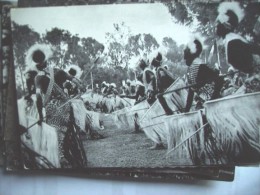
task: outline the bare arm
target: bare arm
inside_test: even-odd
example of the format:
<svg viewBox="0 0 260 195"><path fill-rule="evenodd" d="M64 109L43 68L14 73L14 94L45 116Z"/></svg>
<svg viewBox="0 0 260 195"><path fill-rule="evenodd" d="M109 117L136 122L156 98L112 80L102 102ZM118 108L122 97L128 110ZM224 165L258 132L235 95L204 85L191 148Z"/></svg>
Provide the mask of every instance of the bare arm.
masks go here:
<svg viewBox="0 0 260 195"><path fill-rule="evenodd" d="M41 125L41 123L43 120L43 112L42 114L43 106L43 101L41 93L40 79L41 78L37 76L35 79L36 95L36 103L37 109L39 116L39 123L37 124Z"/></svg>

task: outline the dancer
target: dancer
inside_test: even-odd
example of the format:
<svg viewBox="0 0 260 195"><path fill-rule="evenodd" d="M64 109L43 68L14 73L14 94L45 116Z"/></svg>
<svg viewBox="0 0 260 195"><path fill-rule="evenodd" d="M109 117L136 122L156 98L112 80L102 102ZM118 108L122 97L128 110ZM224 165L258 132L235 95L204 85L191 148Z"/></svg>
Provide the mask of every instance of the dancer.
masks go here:
<svg viewBox="0 0 260 195"><path fill-rule="evenodd" d="M86 166L86 155L83 146L79 137L79 133L77 128L75 128L75 120L73 115L73 111L68 97L63 90L63 83L67 80L69 80L76 84L79 88L83 88L75 79L62 70L52 68L47 66L49 54L48 56L46 52L51 52L47 45L36 45L30 48L29 58L31 58L32 65L36 68L37 72L37 76L35 78L36 96L36 100L37 108L39 116L39 120L38 124L41 125L44 119L43 114L43 108L45 108L46 116L46 123L50 125L56 129L58 134L59 156L61 168L77 168Z"/></svg>
<svg viewBox="0 0 260 195"><path fill-rule="evenodd" d="M136 87L135 92L136 90L135 94L131 95L126 95L124 94L119 96L122 98L126 98L135 99L135 105L141 102L146 99L145 90L144 84L142 82L142 75L138 75L137 77L136 84L135 89Z"/></svg>
<svg viewBox="0 0 260 195"><path fill-rule="evenodd" d="M147 98L147 102L151 105L155 102L156 98L156 78L155 74L148 66L143 59L138 62L137 68L137 72L138 70L140 73L139 80L141 77L145 88L145 93ZM161 140L161 137L157 133L159 142L158 143L154 142L154 145L148 149L154 150L159 149L165 149L165 148Z"/></svg>
<svg viewBox="0 0 260 195"><path fill-rule="evenodd" d="M170 72L163 67L162 64L162 57L161 53L158 53L157 55L152 61L151 65L155 68L157 85L157 93L162 93L166 91L175 80ZM159 96L157 97L164 110L167 116L168 115L172 115L173 113L173 112L169 107L164 97L163 96Z"/></svg>
<svg viewBox="0 0 260 195"><path fill-rule="evenodd" d="M156 99L156 77L154 73L148 66L145 62L144 60L140 60L138 64L137 69L139 69L141 73L142 77L142 81L144 85L145 89L145 93L147 98L147 101L150 105L154 103Z"/></svg>
<svg viewBox="0 0 260 195"><path fill-rule="evenodd" d="M235 32L235 30L238 26L244 16L244 10L240 6L238 2L224 2L219 5L218 9L218 13L216 28L216 34L221 38L222 38L225 46L226 58L228 64L236 69L245 73L251 74L255 71L256 67L254 66L252 54L256 54L260 55L260 49L259 45L251 43Z"/></svg>
<svg viewBox="0 0 260 195"><path fill-rule="evenodd" d="M196 35L198 36L193 37L191 41L186 47L184 51L184 58L188 67L187 74L187 78L188 84L193 86L189 88L187 101L186 105L185 112L189 112L192 105L194 94L194 92L199 90L201 88L206 84L209 83L214 82L214 91L211 97L211 99L215 99L220 97L220 91L224 83L224 79L223 78L219 76L218 71L216 71L210 68L199 59L201 53L203 49L203 39L200 35Z"/></svg>

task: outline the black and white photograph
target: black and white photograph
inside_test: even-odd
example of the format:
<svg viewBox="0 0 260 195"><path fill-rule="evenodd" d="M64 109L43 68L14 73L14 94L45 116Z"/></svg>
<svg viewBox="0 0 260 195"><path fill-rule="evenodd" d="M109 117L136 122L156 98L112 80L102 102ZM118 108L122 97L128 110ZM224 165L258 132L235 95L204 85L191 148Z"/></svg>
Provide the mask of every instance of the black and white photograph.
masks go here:
<svg viewBox="0 0 260 195"><path fill-rule="evenodd" d="M237 2L211 3L189 3L175 2L157 3L149 4L124 4L31 8L17 8L11 10L13 47L17 100L21 139L23 163L25 169L51 168L122 168L141 167L146 168L192 166L241 165L256 164L260 161L259 125L260 109L259 94L260 35L259 3Z"/></svg>

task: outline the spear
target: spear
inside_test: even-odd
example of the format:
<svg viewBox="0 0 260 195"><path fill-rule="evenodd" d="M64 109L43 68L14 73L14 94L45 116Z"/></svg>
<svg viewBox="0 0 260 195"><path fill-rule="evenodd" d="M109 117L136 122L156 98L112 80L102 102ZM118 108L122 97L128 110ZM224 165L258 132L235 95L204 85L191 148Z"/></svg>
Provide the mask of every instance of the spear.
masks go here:
<svg viewBox="0 0 260 195"><path fill-rule="evenodd" d="M216 40L215 40L214 44L216 48L217 52L216 50L217 54L218 66L219 69L221 74L221 67L220 56L218 46Z"/></svg>
<svg viewBox="0 0 260 195"><path fill-rule="evenodd" d="M146 108L135 109L137 110L133 110L130 112L134 112L148 109L151 107L144 107Z"/></svg>
<svg viewBox="0 0 260 195"><path fill-rule="evenodd" d="M187 141L201 130L207 125L210 124L208 122L205 124L197 130L184 140L175 147L169 151L168 151L166 155L170 155L168 154L172 152L175 150Z"/></svg>
<svg viewBox="0 0 260 195"><path fill-rule="evenodd" d="M72 98L63 104L59 107L58 106L57 110L63 107L73 100L76 99L82 95L80 94ZM38 123L40 121L38 121L34 123L33 124L26 128L26 132L27 131ZM47 115L43 118L45 118L50 115Z"/></svg>
<svg viewBox="0 0 260 195"><path fill-rule="evenodd" d="M196 85L198 84L193 84L191 85L186 85L188 86L178 88L171 90L161 93L160 93L156 96L162 96L166 94L172 93L183 89L187 89L190 88L198 86ZM241 71L235 71L232 73L228 73L220 75L221 77L225 77L230 75L233 74L239 73Z"/></svg>
<svg viewBox="0 0 260 195"><path fill-rule="evenodd" d="M130 102L123 98L120 98L127 102L131 107L132 104Z"/></svg>
<svg viewBox="0 0 260 195"><path fill-rule="evenodd" d="M92 70L94 66L95 66L98 61L100 57L97 57L93 63L89 70L84 76L82 79L82 80L86 80L85 79Z"/></svg>
<svg viewBox="0 0 260 195"><path fill-rule="evenodd" d="M182 110L185 108L182 108L172 111L173 113L178 112L184 111ZM163 116L164 116L167 114L165 113L151 118L152 119L157 118ZM172 116L174 115L166 115L168 116ZM195 104L191 105L194 106L195 106Z"/></svg>
<svg viewBox="0 0 260 195"><path fill-rule="evenodd" d="M161 93L160 93L156 96L162 96L166 94L172 93L180 90L185 89L191 88L197 86L197 84L194 84L190 85L186 85L188 86L178 88L171 90Z"/></svg>

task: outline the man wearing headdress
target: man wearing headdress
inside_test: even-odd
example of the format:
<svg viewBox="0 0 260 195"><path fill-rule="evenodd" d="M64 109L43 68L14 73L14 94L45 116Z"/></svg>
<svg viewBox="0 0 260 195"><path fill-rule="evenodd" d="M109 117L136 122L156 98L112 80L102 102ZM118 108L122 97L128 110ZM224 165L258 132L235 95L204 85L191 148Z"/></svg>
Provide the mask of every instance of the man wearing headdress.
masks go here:
<svg viewBox="0 0 260 195"><path fill-rule="evenodd" d="M130 79L127 79L125 83L125 85L123 85L124 89L124 94L126 95L130 95L130 87L131 83Z"/></svg>
<svg viewBox="0 0 260 195"><path fill-rule="evenodd" d="M221 39L222 37L225 47L226 59L228 64L236 69L245 73L253 74L255 68L253 62L253 58L252 54L260 54L260 49L259 45L253 44L248 42L248 41L238 34L234 33L235 30L238 26L244 16L244 10L240 6L238 2L224 2L219 5L218 10L218 14L216 28L216 33Z"/></svg>
<svg viewBox="0 0 260 195"><path fill-rule="evenodd" d="M75 120L73 116L73 112L68 97L63 90L63 83L67 80L74 82L80 88L82 88L78 82L64 71L59 69L55 69L47 66L49 56L50 49L45 45L35 45L30 48L28 56L31 60L31 62L37 72L35 79L36 95L36 103L39 116L39 120L38 124L41 125L44 119L43 114L43 107L45 108L46 114L46 123L56 128L58 134L59 154L60 163L62 168L78 167L82 167L86 166L86 155L81 142L77 128L75 128Z"/></svg>
<svg viewBox="0 0 260 195"><path fill-rule="evenodd" d="M136 66L137 71L140 71L140 75L137 76L138 79L143 83L145 91L145 96L146 94L147 101L149 104L153 104L155 102L156 98L156 89L157 91L156 84L156 76L154 72L150 69L143 59L141 59L138 63L137 68ZM162 142L156 143L154 141L154 145L149 148L153 150L158 149L163 149L165 148ZM158 140L161 140L161 138L158 133Z"/></svg>
<svg viewBox="0 0 260 195"><path fill-rule="evenodd" d="M104 80L101 84L101 92L104 96L106 94L109 86Z"/></svg>
<svg viewBox="0 0 260 195"><path fill-rule="evenodd" d="M134 95L136 92L136 83L133 79L130 83L130 88L129 92L130 90L130 95Z"/></svg>
<svg viewBox="0 0 260 195"><path fill-rule="evenodd" d="M220 91L223 85L224 81L224 80L221 76L220 78L218 71L214 70L210 68L199 59L201 53L203 49L203 42L202 37L198 35L196 35L186 47L184 51L184 59L186 62L187 67L188 65L187 75L187 79L188 85L192 85L189 89L188 94L186 105L185 112L189 112L190 109L192 105L195 90L196 91L197 91L206 84L214 82L214 91L211 96L211 99L215 99L220 97Z"/></svg>
<svg viewBox="0 0 260 195"><path fill-rule="evenodd" d="M157 56L152 60L151 64L155 69L157 85L157 93L162 93L166 91L174 81L175 80L170 72L163 67L162 64L162 56L160 52L158 52ZM158 99L162 106L165 111L166 114L169 115L173 114L173 112L169 107L167 104L167 103L163 96L158 96Z"/></svg>
<svg viewBox="0 0 260 195"><path fill-rule="evenodd" d="M97 82L94 88L94 92L98 94L102 93L101 92L99 86L99 84Z"/></svg>
<svg viewBox="0 0 260 195"><path fill-rule="evenodd" d="M118 92L116 88L116 84L115 83L111 83L110 85L109 83L108 91L107 89L106 95L118 95Z"/></svg>
<svg viewBox="0 0 260 195"><path fill-rule="evenodd" d="M155 94L156 96L156 77L155 73L151 70L145 62L144 60L140 60L138 64L137 69L140 69L142 73L141 72L142 82L145 88L145 93L147 98L147 102L150 104L153 104L156 99Z"/></svg>
<svg viewBox="0 0 260 195"><path fill-rule="evenodd" d="M75 80L82 86L83 86L83 85L79 78L80 78L82 72L78 66L74 65L71 65L67 67L66 71L68 75L69 75ZM69 80L67 80L63 85L65 89L65 91L70 95L68 96L72 96L72 97L78 94L80 91L77 86L79 86L75 84Z"/></svg>
<svg viewBox="0 0 260 195"><path fill-rule="evenodd" d="M145 90L144 84L142 82L142 75L140 74L135 77L137 77L136 79L135 94L131 95L122 95L119 97L123 98L127 97L125 98L135 99L135 104L136 104L146 99Z"/></svg>
<svg viewBox="0 0 260 195"><path fill-rule="evenodd" d="M157 55L157 56L152 59L151 65L155 68L157 83L157 90L160 94L161 93L168 89L172 83L173 83L175 79L174 79L172 74L164 67L162 65L162 55L159 51Z"/></svg>

